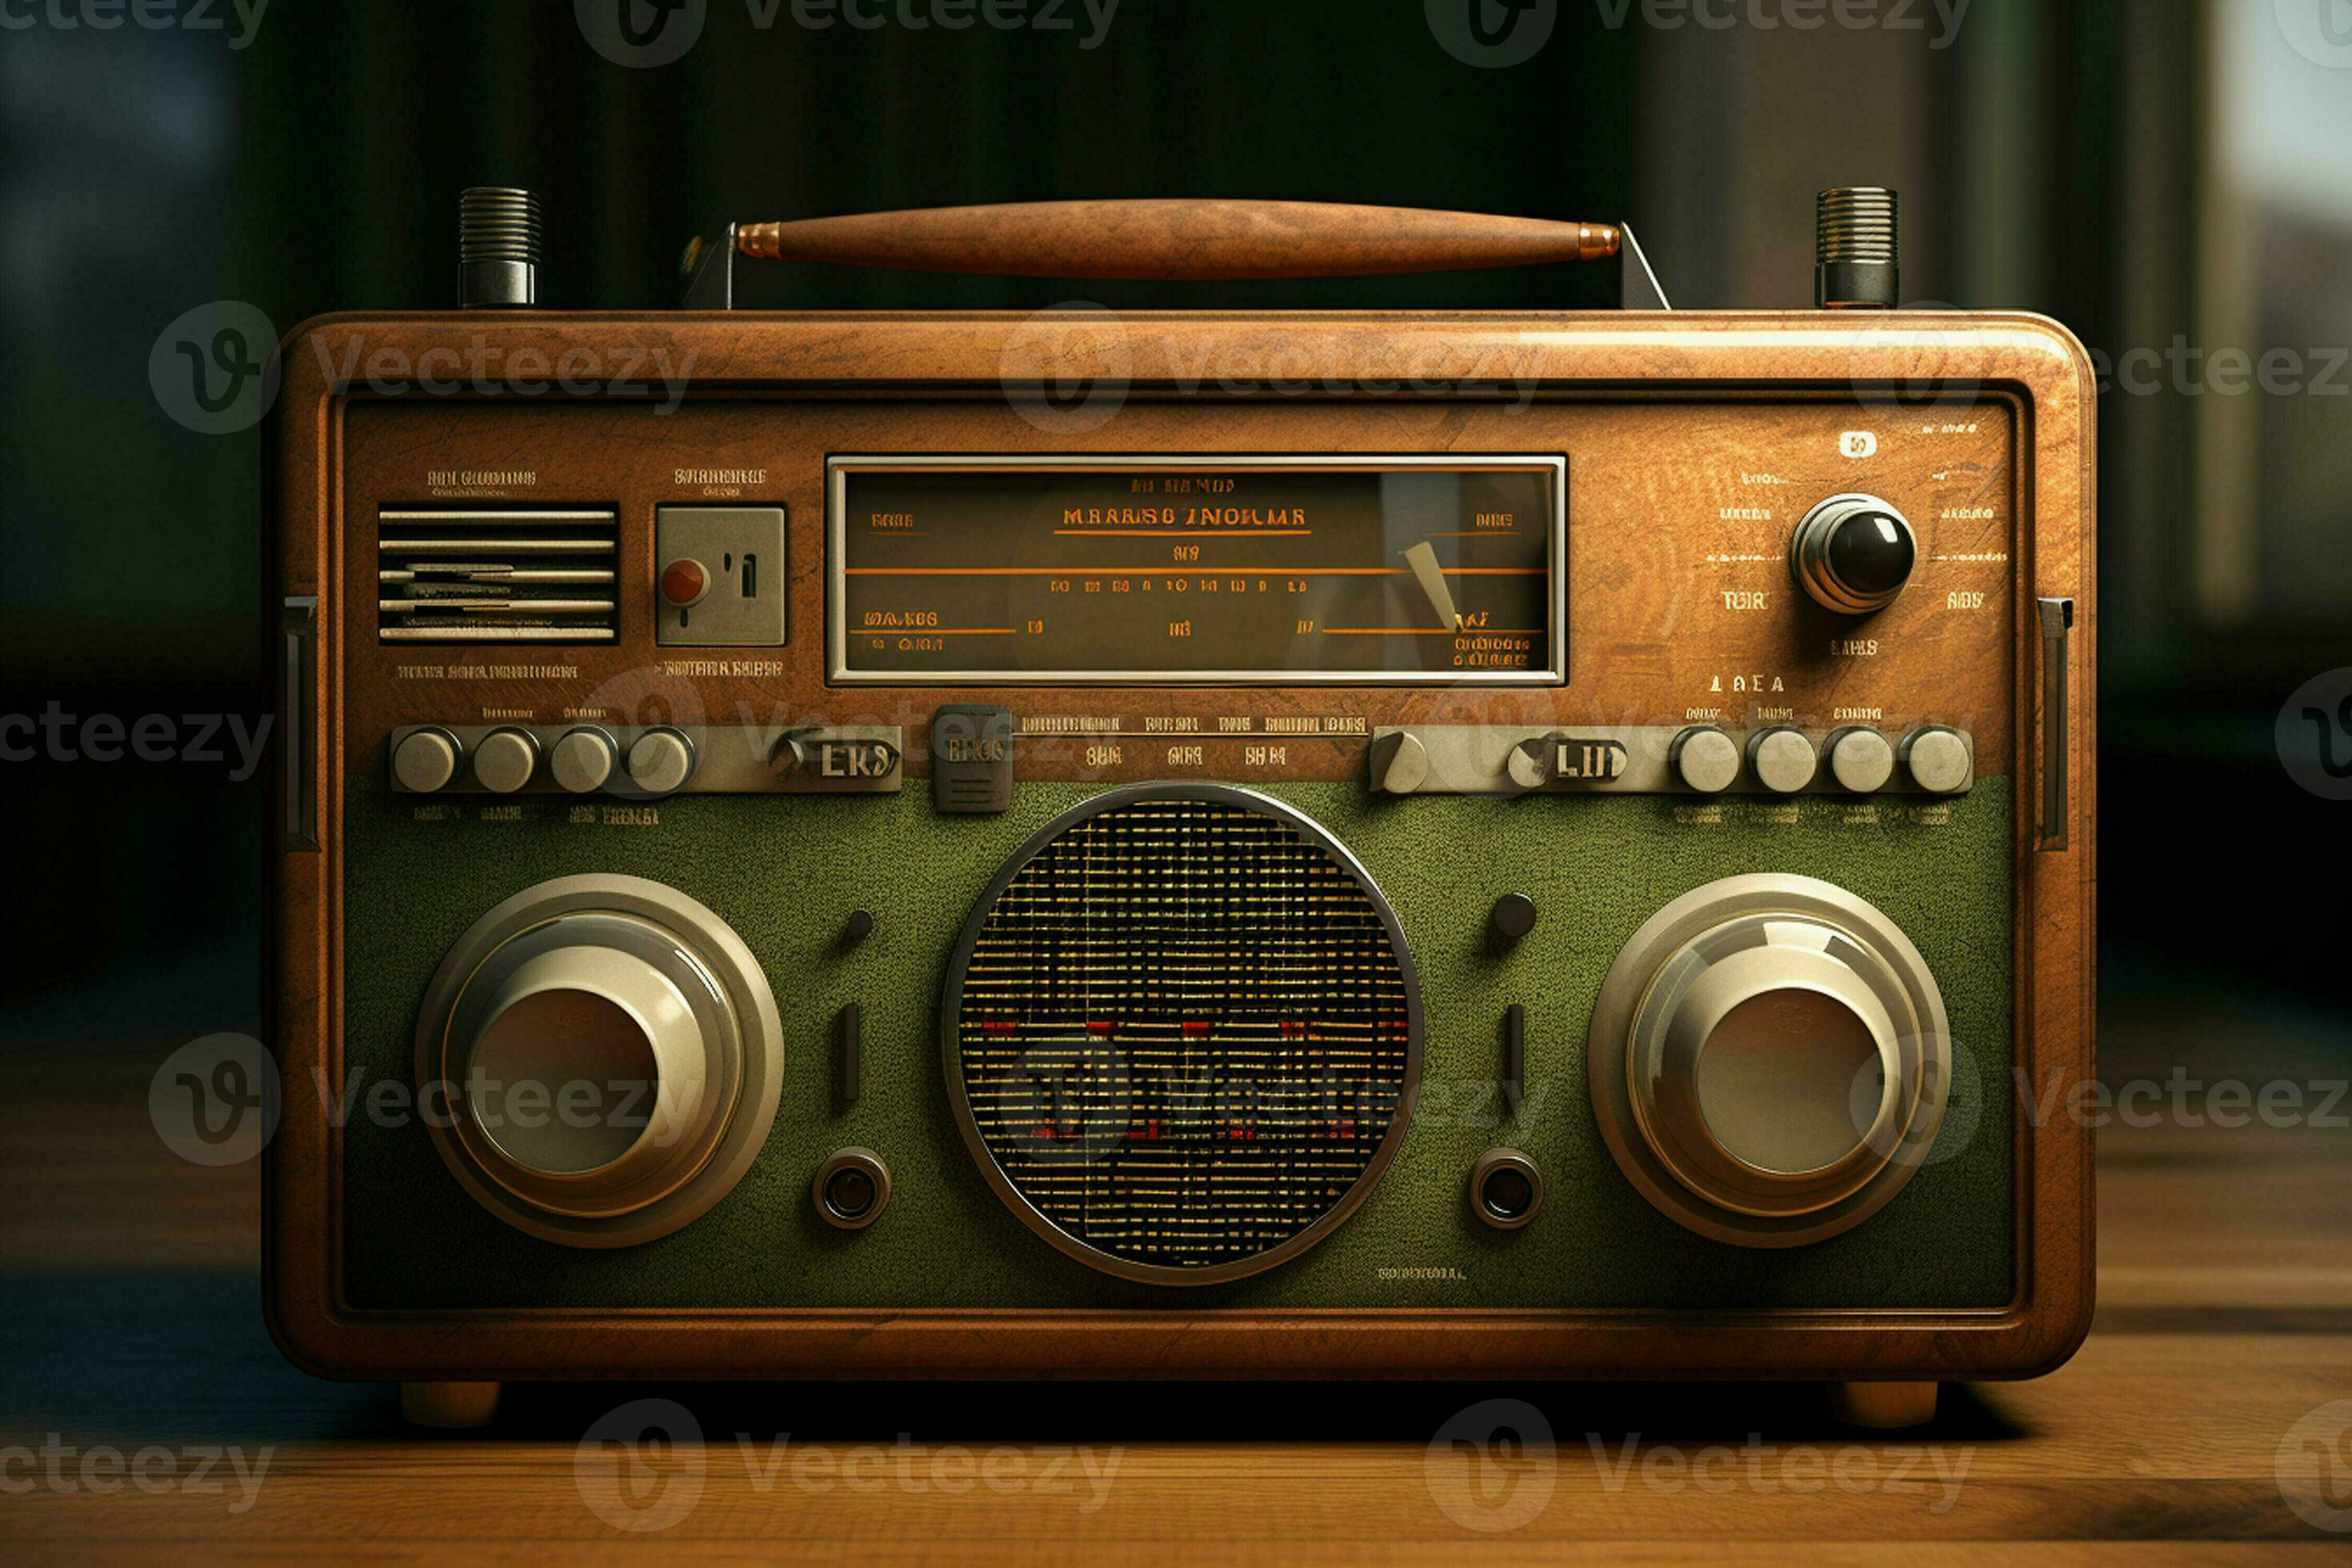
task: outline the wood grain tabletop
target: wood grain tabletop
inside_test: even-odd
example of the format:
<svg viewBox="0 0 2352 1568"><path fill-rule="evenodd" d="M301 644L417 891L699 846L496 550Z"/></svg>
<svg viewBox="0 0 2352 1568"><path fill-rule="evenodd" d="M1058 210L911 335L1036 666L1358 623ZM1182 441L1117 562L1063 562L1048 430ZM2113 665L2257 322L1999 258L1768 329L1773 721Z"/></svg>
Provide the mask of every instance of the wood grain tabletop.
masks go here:
<svg viewBox="0 0 2352 1568"><path fill-rule="evenodd" d="M258 1204L250 1170L201 1171L177 1163L145 1126L142 1054L104 1068L63 1049L26 1054L13 1126L0 1152L0 1539L11 1562L620 1559L1034 1564L1049 1561L1385 1563L1732 1560L1746 1563L2352 1560L2352 1103L2319 1115L2317 1089L2298 1125L2224 1127L2198 1113L2101 1131L2099 1318L2087 1345L2059 1373L2034 1383L1948 1389L1937 1421L1918 1432L1865 1435L1836 1426L1811 1387L1775 1384L813 1386L582 1384L513 1388L495 1428L440 1436L404 1428L387 1389L313 1380L282 1361L261 1327L256 1274ZM2334 1053L2272 1072L2320 1087L2345 1073Z"/></svg>

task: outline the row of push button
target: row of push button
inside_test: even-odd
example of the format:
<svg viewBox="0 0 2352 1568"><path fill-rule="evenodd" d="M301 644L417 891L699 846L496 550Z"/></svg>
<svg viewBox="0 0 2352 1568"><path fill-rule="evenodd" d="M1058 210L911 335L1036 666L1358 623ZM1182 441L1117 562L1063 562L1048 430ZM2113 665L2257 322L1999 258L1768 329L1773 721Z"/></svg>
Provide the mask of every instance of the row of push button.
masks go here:
<svg viewBox="0 0 2352 1568"><path fill-rule="evenodd" d="M1769 728L1752 733L1744 748L1721 728L1701 725L1684 730L1673 742L1669 757L1676 778L1687 789L1707 795L1723 793L1738 781L1744 770L1768 792L1792 795L1814 786L1825 762L1835 788L1856 795L1872 795L1888 786L1900 766L1914 787L1930 795L1953 795L1967 788L1974 767L1967 741L1958 731L1940 726L1919 727L1895 742L1872 728L1852 727L1832 732L1819 747L1804 732L1790 727Z"/></svg>
<svg viewBox="0 0 2352 1568"><path fill-rule="evenodd" d="M698 761L692 740L676 729L659 728L643 731L630 743L625 760L614 737L598 728L583 726L569 730L544 749L547 776L566 792L587 795L605 788L618 766L636 790L653 795L680 789L693 774ZM413 793L432 794L449 786L458 776L461 765L470 766L474 785L495 794L511 794L525 788L540 774L542 749L536 736L517 727L494 730L467 747L456 734L426 727L409 732L397 742L393 754L393 773L403 788Z"/></svg>

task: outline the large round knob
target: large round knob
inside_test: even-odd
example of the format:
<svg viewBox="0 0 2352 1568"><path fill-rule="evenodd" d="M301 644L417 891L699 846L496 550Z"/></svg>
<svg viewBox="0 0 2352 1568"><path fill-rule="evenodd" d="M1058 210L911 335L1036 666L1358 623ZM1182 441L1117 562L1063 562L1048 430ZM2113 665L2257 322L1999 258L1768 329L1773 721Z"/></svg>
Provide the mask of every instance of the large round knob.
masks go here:
<svg viewBox="0 0 2352 1568"><path fill-rule="evenodd" d="M671 889L641 879L596 875L556 879L517 894L481 917L443 959L417 1021L416 1068L424 1119L446 1165L477 1200L510 1225L550 1240L592 1248L635 1244L676 1230L722 1198L755 1160L772 1125L781 1081L781 1028L772 992L751 950L708 909Z"/></svg>
<svg viewBox="0 0 2352 1568"><path fill-rule="evenodd" d="M394 776L404 789L413 793L434 794L447 785L456 775L461 748L454 737L439 730L418 730L404 737L394 749L392 763Z"/></svg>
<svg viewBox="0 0 2352 1568"><path fill-rule="evenodd" d="M1916 542L1909 523L1892 506L1874 496L1853 494L1833 498L1814 508L1799 524L1790 545L1790 565L1793 580L1822 606L1843 614L1866 615L1890 605L1905 586L1916 561Z"/></svg>
<svg viewBox="0 0 2352 1568"><path fill-rule="evenodd" d="M1842 889L1807 878L1761 874L1730 879L1686 893L1648 921L1617 958L1596 1007L1587 1051L1593 1101L1605 1138L1625 1173L1660 1210L1700 1233L1750 1246L1783 1246L1822 1238L1857 1224L1890 1198L1923 1159L1941 1117L1951 1069L1947 1020L1937 988L1916 949L1882 912Z"/></svg>
<svg viewBox="0 0 2352 1568"><path fill-rule="evenodd" d="M496 794L511 794L524 787L532 777L538 765L539 747L534 736L520 729L502 728L483 738L474 748L472 762L476 779L483 787Z"/></svg>
<svg viewBox="0 0 2352 1568"><path fill-rule="evenodd" d="M469 1122L507 1163L541 1177L562 1178L604 1173L600 1186L618 1187L663 1165L702 1108L707 1090L704 1034L680 986L650 961L624 949L584 943L548 949L520 961L484 997L462 1065ZM593 940L593 922L583 922L583 936Z"/></svg>
<svg viewBox="0 0 2352 1568"><path fill-rule="evenodd" d="M691 777L697 763L692 743L684 733L670 728L649 730L636 739L629 750L626 764L629 778L637 788L650 795L666 795L680 789Z"/></svg>
<svg viewBox="0 0 2352 1568"><path fill-rule="evenodd" d="M599 729L581 728L566 731L551 749L550 773L561 787L572 794L590 794L603 788L614 770L617 758L617 746L611 737Z"/></svg>
<svg viewBox="0 0 2352 1568"><path fill-rule="evenodd" d="M1794 728L1778 727L1759 731L1750 738L1747 749L1748 765L1766 789L1779 795L1795 795L1811 785L1818 770L1818 754L1811 740Z"/></svg>
<svg viewBox="0 0 2352 1568"><path fill-rule="evenodd" d="M1669 762L1684 786L1704 795L1720 794L1737 781L1741 764L1741 750L1727 732L1713 726L1696 726L1681 731L1670 746Z"/></svg>

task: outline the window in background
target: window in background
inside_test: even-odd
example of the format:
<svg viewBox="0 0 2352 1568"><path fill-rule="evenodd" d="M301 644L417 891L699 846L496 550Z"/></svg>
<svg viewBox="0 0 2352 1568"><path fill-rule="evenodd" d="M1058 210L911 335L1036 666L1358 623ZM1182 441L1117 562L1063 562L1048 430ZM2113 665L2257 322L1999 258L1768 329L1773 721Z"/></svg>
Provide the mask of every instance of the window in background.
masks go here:
<svg viewBox="0 0 2352 1568"><path fill-rule="evenodd" d="M2352 231L2352 0L2210 0L2207 9L2205 154L2197 229L2196 359L2167 346L2166 387L2194 399L2196 472L2191 525L2197 610L2214 629L2321 634L2340 626L2352 598L2352 273L2343 266Z"/></svg>

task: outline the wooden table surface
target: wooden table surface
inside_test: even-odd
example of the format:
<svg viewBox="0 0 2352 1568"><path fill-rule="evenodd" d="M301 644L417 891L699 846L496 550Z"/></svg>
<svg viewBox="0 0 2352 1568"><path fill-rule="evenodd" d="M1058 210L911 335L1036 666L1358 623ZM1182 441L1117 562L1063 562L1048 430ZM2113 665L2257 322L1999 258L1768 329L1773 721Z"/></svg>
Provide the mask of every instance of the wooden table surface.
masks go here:
<svg viewBox="0 0 2352 1568"><path fill-rule="evenodd" d="M486 1434L425 1436L403 1427L385 1389L314 1381L283 1363L262 1331L253 1272L258 1216L251 1171L201 1172L173 1160L144 1123L144 1055L111 1075L53 1051L25 1073L0 1166L0 1550L10 1562L448 1557L600 1561L646 1552L720 1560L1006 1563L1211 1558L1222 1563L1635 1561L1781 1562L2352 1559L2352 1100L2322 1126L2113 1128L2102 1135L2100 1311L2091 1340L2068 1366L2041 1382L1948 1390L1937 1422L1918 1433L1862 1436L1830 1423L1811 1389L1777 1385L824 1387L577 1385L512 1389L499 1426ZM583 1439L619 1406L645 1399L660 1422L690 1421L704 1440L631 1448ZM1530 1432L1529 1405L1553 1441L1479 1447L1446 1441L1499 1398ZM2305 1084L2344 1076L2334 1049L2292 1075Z"/></svg>

